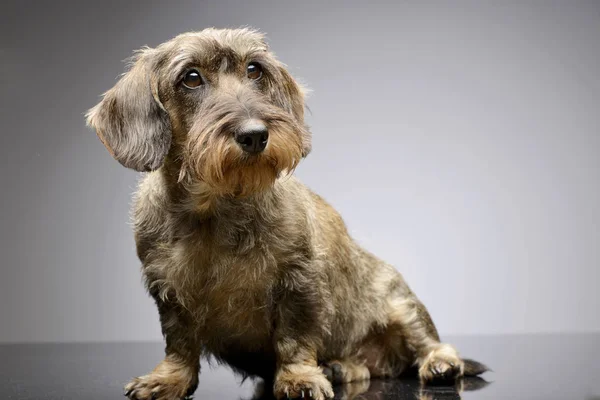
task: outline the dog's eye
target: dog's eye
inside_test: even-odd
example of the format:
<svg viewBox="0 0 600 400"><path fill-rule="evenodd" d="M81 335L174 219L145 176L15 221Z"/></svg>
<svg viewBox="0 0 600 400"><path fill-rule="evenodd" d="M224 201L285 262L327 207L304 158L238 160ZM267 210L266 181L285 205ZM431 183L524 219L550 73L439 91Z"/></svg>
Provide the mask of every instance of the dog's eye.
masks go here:
<svg viewBox="0 0 600 400"><path fill-rule="evenodd" d="M253 80L257 80L261 78L263 73L261 65L257 63L254 62L247 65L247 76L248 78Z"/></svg>
<svg viewBox="0 0 600 400"><path fill-rule="evenodd" d="M199 87L203 82L199 72L195 70L189 70L185 75L182 81L185 87L192 89Z"/></svg>

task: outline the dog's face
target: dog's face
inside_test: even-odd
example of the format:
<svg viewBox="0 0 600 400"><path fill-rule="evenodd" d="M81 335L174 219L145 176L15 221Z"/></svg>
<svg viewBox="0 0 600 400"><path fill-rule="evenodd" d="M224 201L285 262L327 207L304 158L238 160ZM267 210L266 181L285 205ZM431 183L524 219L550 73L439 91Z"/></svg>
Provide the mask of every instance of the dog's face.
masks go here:
<svg viewBox="0 0 600 400"><path fill-rule="evenodd" d="M153 49L147 48L138 52L129 71L124 74L114 87L105 94L101 102L87 113L87 119L111 154L124 166L140 171L150 171L159 168L165 161L180 167L180 179L187 182L202 183L215 193L225 195L247 195L267 188L283 173L290 172L310 150L310 134L304 122L304 102L302 89L268 50L262 35L249 29L225 30L208 29L200 32L181 35Z"/></svg>

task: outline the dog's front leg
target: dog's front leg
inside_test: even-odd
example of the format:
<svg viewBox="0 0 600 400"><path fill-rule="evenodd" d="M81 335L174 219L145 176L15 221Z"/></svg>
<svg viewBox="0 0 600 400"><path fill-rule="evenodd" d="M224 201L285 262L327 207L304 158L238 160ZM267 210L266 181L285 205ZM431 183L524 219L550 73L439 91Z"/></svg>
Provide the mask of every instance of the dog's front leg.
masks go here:
<svg viewBox="0 0 600 400"><path fill-rule="evenodd" d="M277 368L274 385L274 394L277 399L308 399L321 400L333 398L332 386L323 373L317 362L317 353L321 345L327 324L326 303L326 297L319 290L319 283L317 277L310 277L310 271L303 271L304 274L289 274L284 278L277 301L275 320L275 331L274 342L277 361ZM296 273L302 270L290 269Z"/></svg>
<svg viewBox="0 0 600 400"><path fill-rule="evenodd" d="M191 316L178 304L166 302L156 299L159 311L162 331L166 340L165 357L154 369L151 373L134 379L125 387L125 395L133 400L172 400L181 399L192 394L197 389L200 366L199 360L200 354L200 344L197 339Z"/></svg>

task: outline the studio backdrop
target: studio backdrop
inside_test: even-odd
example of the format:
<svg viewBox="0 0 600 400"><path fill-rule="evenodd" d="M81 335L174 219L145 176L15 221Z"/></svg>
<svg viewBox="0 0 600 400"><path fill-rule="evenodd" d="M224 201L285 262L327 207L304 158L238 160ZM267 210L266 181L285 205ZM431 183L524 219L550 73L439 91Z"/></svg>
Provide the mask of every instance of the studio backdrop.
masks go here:
<svg viewBox="0 0 600 400"><path fill-rule="evenodd" d="M600 330L600 28L600 3L591 1L505 1L487 2L259 1L216 1L57 1L51 2L9 1L0 5L0 255L0 342L158 340L161 336L155 306L143 289L128 213L138 175L115 162L83 120L85 112L99 101L98 94L112 87L133 50L145 45L154 46L182 32L210 27L252 26L266 33L272 49L296 77L312 89L307 120L313 132L313 151L296 171L301 180L331 203L343 215L353 236L365 247L397 267L430 311L442 335L547 332L588 332Z"/></svg>

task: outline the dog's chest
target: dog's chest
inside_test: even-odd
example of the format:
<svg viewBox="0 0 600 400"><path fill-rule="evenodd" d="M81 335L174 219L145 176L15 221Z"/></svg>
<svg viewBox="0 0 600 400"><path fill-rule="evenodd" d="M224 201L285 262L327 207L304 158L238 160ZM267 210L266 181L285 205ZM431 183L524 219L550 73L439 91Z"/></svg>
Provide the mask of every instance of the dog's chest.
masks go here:
<svg viewBox="0 0 600 400"><path fill-rule="evenodd" d="M243 254L233 249L220 249L213 246L210 250L201 248L200 254L210 254L210 257L200 256L194 263L196 281L189 286L193 293L196 312L204 337L210 338L212 342L219 346L227 342L233 342L238 346L248 350L261 347L264 343L269 342L272 331L273 312L274 306L273 293L276 280L276 262L268 250L250 246Z"/></svg>
<svg viewBox="0 0 600 400"><path fill-rule="evenodd" d="M264 216L255 213L249 219L250 211L238 209L238 214L221 212L220 217L197 226L193 233L179 243L180 249L176 253L190 256L186 267L191 269L188 279L178 281L184 285L181 289L188 298L193 298L193 307L203 338L208 339L215 351L235 347L246 352L260 350L272 343L272 335L274 323L275 297L281 276L280 266L285 264L299 252L293 235L286 234L287 225L270 220Z"/></svg>
<svg viewBox="0 0 600 400"><path fill-rule="evenodd" d="M268 277L258 273L254 275L241 269L245 268L234 264L225 272L225 276L212 279L208 284L204 293L199 294L199 299L206 309L206 325L216 325L233 330L261 329L262 326L267 324L270 319L270 314L272 307L272 288Z"/></svg>

